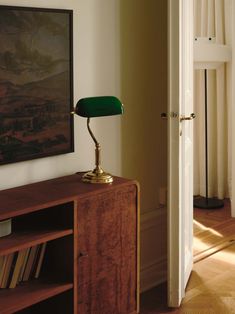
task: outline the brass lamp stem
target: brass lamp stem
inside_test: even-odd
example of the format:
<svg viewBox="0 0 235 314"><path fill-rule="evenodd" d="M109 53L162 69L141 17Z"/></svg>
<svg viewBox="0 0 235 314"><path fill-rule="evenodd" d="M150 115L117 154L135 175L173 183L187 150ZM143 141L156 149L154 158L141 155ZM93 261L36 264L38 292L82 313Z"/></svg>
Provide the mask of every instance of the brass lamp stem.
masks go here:
<svg viewBox="0 0 235 314"><path fill-rule="evenodd" d="M96 168L100 173L101 169L100 165L101 163L100 152L101 150L99 142L97 145L96 143L95 154L95 162Z"/></svg>
<svg viewBox="0 0 235 314"><path fill-rule="evenodd" d="M87 118L87 127L90 134L93 140L94 141L96 146L99 145L99 144L94 135L90 128L90 118Z"/></svg>
<svg viewBox="0 0 235 314"><path fill-rule="evenodd" d="M91 132L90 123L90 118L88 118L87 121L87 126L89 133L91 136L94 142L96 147L95 148L95 163L96 169L95 167L95 172L99 174L103 173L103 171L100 165L101 163L101 159L100 154L101 148L99 143L95 137L92 131Z"/></svg>
<svg viewBox="0 0 235 314"><path fill-rule="evenodd" d="M108 173L104 172L100 165L101 161L100 160L100 154L101 148L99 143L96 139L93 133L90 128L90 118L88 118L87 121L87 126L89 133L91 136L95 144L95 169L84 174L82 178L83 183L84 182L91 183L102 183L100 184L107 183L112 183L113 181L113 177Z"/></svg>

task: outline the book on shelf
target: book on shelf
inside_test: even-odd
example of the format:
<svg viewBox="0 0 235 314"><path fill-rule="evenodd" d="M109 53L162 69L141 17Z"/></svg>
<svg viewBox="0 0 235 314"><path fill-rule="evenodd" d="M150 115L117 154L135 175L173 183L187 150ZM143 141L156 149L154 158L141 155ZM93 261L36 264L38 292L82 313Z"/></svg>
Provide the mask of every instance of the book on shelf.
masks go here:
<svg viewBox="0 0 235 314"><path fill-rule="evenodd" d="M23 276L27 262L30 251L30 248L27 248L25 254L23 261L22 267L21 268L18 280L18 283L22 281L23 277Z"/></svg>
<svg viewBox="0 0 235 314"><path fill-rule="evenodd" d="M41 244L37 246L37 248L33 262L30 272L29 278L33 278L34 276L38 261L40 253L41 245Z"/></svg>
<svg viewBox="0 0 235 314"><path fill-rule="evenodd" d="M14 254L13 252L13 257L10 268L9 273L7 280L6 287L8 288L10 284L12 276L13 276L14 271L18 257L18 255L21 253L19 252L15 252Z"/></svg>
<svg viewBox="0 0 235 314"><path fill-rule="evenodd" d="M12 253L8 255L7 254L5 269L4 267L4 272L0 287L3 288L7 288L7 285L10 272L14 257L14 255L16 254Z"/></svg>
<svg viewBox="0 0 235 314"><path fill-rule="evenodd" d="M0 256L0 288L15 288L19 283L27 281L32 278L39 278L44 258L47 243L43 243L38 245L21 250L4 256Z"/></svg>
<svg viewBox="0 0 235 314"><path fill-rule="evenodd" d="M38 248L38 244L37 246L31 247L30 251L26 265L25 270L23 276L23 281L28 281L30 276L31 271L33 266L34 260L36 256Z"/></svg>
<svg viewBox="0 0 235 314"><path fill-rule="evenodd" d="M7 256L1 256L1 261L2 259L1 265L2 263L0 270L0 287L1 289L1 285L3 278L4 274L7 260Z"/></svg>
<svg viewBox="0 0 235 314"><path fill-rule="evenodd" d="M27 249L26 249L18 252L16 263L15 263L12 275L9 281L9 288L15 288L19 277L20 271L22 267L24 259Z"/></svg>
<svg viewBox="0 0 235 314"><path fill-rule="evenodd" d="M1 271L4 263L4 256L0 256L0 273L1 275Z"/></svg>
<svg viewBox="0 0 235 314"><path fill-rule="evenodd" d="M35 272L34 277L37 278L39 277L43 261L46 248L47 243L46 242L42 244L41 245L40 250L39 257L37 265Z"/></svg>

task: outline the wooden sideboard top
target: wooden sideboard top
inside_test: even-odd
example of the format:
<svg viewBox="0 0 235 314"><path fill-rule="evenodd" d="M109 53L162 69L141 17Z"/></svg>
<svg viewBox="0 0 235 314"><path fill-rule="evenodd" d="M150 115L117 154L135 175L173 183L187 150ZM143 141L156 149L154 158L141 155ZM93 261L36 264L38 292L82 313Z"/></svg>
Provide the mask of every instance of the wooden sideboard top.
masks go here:
<svg viewBox="0 0 235 314"><path fill-rule="evenodd" d="M83 183L81 180L83 173L79 173L71 175L57 178L30 184L9 189L0 191L0 220L2 220L15 216L45 208L50 206L54 206L63 203L73 201L81 197L86 196L89 194L101 193L106 191L108 192L119 186L134 184L138 185L136 181L118 177L114 177L114 182L110 184L93 184Z"/></svg>

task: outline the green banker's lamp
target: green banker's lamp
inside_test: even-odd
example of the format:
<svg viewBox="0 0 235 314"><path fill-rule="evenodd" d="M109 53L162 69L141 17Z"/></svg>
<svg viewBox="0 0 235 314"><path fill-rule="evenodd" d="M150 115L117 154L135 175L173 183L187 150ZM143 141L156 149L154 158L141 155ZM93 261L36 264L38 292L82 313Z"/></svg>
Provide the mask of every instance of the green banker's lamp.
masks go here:
<svg viewBox="0 0 235 314"><path fill-rule="evenodd" d="M109 183L113 182L113 178L110 174L105 172L101 167L100 162L100 150L101 150L99 142L96 139L90 128L90 118L97 117L117 115L123 114L123 106L118 98L111 96L101 96L97 97L92 97L80 99L77 104L75 110L75 114L87 118L87 127L90 134L95 144L95 167L93 171L90 171L83 175L82 180L83 182L92 183Z"/></svg>

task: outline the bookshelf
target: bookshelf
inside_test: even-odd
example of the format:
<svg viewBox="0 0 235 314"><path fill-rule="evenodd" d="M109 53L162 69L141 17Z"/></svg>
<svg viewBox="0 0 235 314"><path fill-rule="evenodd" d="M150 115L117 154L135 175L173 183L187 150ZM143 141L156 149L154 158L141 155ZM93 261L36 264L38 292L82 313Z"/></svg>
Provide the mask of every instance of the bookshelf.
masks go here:
<svg viewBox="0 0 235 314"><path fill-rule="evenodd" d="M49 241L69 235L73 234L73 230L72 229L69 229L65 230L51 230L35 231L15 232L12 234L6 237L0 238L0 256L9 254L23 249L43 243Z"/></svg>
<svg viewBox="0 0 235 314"><path fill-rule="evenodd" d="M0 289L0 314L20 313L24 314L31 313L84 314L89 313L106 314L133 314L138 313L138 269L139 265L138 256L138 223L138 184L134 181L116 177L114 183L106 185L94 184L85 184L81 182L81 174L76 174L1 191L0 192L0 220L12 218L12 234L4 237L0 238L0 256L4 256L47 243L40 272L39 278L30 278L26 281L18 283L15 288L7 289Z"/></svg>

